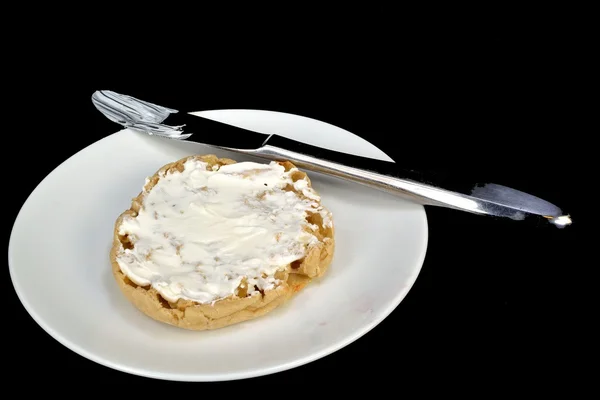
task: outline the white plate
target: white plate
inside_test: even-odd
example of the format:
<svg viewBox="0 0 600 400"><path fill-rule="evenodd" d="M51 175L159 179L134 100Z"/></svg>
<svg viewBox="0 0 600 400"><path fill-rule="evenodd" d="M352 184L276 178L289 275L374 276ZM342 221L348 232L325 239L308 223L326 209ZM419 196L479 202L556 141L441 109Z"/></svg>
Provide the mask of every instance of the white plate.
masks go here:
<svg viewBox="0 0 600 400"><path fill-rule="evenodd" d="M322 195L323 202L333 213L336 226L336 251L333 262L325 277L309 286L284 306L261 318L215 331L193 332L158 323L139 312L124 298L112 277L109 258L114 219L130 205L130 199L138 193L145 179L164 164L191 154L210 152L240 160L239 155L216 152L201 145L159 139L127 130L122 130L89 146L67 160L44 179L25 202L14 224L9 247L10 273L18 296L35 321L59 342L79 354L105 366L142 376L181 381L214 381L247 378L281 371L307 363L332 353L362 336L384 319L404 298L418 275L426 252L428 233L424 208L358 185L311 173L314 186ZM205 117L268 133L275 133L320 146L379 159L390 160L385 154L363 139L335 126L297 115L253 110L219 110L197 113Z"/></svg>

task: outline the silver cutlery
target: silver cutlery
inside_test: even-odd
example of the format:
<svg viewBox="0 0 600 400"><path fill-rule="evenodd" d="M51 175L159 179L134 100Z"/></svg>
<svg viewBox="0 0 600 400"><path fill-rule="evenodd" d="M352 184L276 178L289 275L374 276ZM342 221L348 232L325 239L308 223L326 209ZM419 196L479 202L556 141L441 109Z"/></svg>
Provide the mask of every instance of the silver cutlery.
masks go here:
<svg viewBox="0 0 600 400"><path fill-rule="evenodd" d="M175 140L201 143L216 148L269 160L288 160L300 168L325 174L387 192L426 206L446 207L471 213L518 220L537 218L561 228L572 223L571 217L554 204L519 190L492 183L480 185L469 184L459 189L446 187L426 178L419 172L401 169L394 163L334 151L310 145L274 134L268 135L161 106L111 91L95 91L92 96L92 101L96 108L110 120L124 127L154 135Z"/></svg>

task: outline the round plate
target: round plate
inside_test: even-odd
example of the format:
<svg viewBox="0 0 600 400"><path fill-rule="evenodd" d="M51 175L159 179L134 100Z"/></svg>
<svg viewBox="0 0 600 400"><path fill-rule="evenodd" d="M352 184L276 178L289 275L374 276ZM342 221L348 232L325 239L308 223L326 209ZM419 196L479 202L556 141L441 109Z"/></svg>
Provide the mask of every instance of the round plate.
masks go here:
<svg viewBox="0 0 600 400"><path fill-rule="evenodd" d="M264 317L214 331L187 331L154 321L137 310L123 296L112 276L109 258L114 221L141 189L145 179L165 164L191 154L213 153L242 161L247 158L196 144L158 138L128 130L122 130L87 147L60 165L41 182L24 204L14 224L9 245L10 274L17 293L25 308L40 326L66 347L102 365L141 376L180 381L215 381L254 377L293 368L330 354L362 336L384 319L404 298L416 279L425 256L428 236L426 215L423 207L359 185L309 172L315 188L322 196L323 203L332 211L336 228L336 251L332 265L324 277L312 283L287 303ZM312 144L345 152L390 161L389 157L368 142L340 128L315 120L290 114L253 110L216 110L196 114L265 133L275 133Z"/></svg>

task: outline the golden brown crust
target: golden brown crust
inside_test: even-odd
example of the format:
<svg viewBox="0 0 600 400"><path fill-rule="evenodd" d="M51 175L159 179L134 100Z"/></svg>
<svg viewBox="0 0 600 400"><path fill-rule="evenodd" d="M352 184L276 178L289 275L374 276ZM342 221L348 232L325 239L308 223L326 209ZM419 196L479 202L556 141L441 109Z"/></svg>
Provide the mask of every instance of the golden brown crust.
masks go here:
<svg viewBox="0 0 600 400"><path fill-rule="evenodd" d="M121 271L116 258L127 246L133 246L129 238L118 235L118 229L123 219L128 216L135 217L142 206L144 197L156 184L164 173L176 170L182 171L184 163L191 158L206 162L209 168L215 165L220 166L235 163L232 159L220 159L213 155L187 157L164 166L151 177L140 194L132 200L131 208L120 215L115 222L113 244L110 254L113 274L122 292L131 303L146 315L158 321L186 329L195 330L204 330L220 328L262 316L276 308L302 289L314 278L322 276L330 265L334 252L334 232L332 227L323 227L321 216L316 213L308 218L309 222L320 227L315 234L321 242L310 249L305 257L287 266L285 271L280 272L278 277L283 281L279 286L258 295L243 297L234 296L220 300L212 304L200 304L187 300L180 300L175 303L167 302L152 286L143 287L134 283ZM305 178L310 181L304 172L298 171L292 175L294 181ZM295 167L291 162L281 162L287 171ZM286 190L294 190L291 186ZM295 192L301 197L301 193Z"/></svg>

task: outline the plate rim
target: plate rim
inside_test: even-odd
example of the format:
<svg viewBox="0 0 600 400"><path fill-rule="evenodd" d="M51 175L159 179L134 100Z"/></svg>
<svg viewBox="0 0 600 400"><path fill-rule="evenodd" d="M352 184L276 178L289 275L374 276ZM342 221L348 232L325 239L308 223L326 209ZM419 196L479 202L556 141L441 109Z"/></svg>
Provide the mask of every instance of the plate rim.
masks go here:
<svg viewBox="0 0 600 400"><path fill-rule="evenodd" d="M43 177L31 191L19 209L11 228L8 249L9 274L13 288L19 300L24 308L37 325L51 337L63 346L78 355L105 367L129 374L147 378L172 381L187 382L220 382L255 378L289 370L308 364L334 353L353 343L368 333L387 318L401 303L413 287L421 272L428 251L429 239L429 225L425 207L421 205L418 211L422 216L424 227L420 241L423 245L423 250L420 254L415 267L403 288L399 290L394 299L381 313L379 317L364 325L342 340L304 357L269 367L261 367L247 371L214 374L180 373L161 372L126 366L94 354L79 345L64 338L53 328L46 323L28 302L14 275L14 263L12 257L14 243L13 234L25 208L40 186L66 163L79 154L86 151L100 141L113 137L124 129L121 129L96 140L72 154L61 162ZM191 112L191 114L200 115L204 113L219 112L251 112L279 114L293 117L306 119L329 125L361 140L366 145L372 146L388 159L396 162L378 147L364 138L336 125L303 115L271 110L240 108L228 108L226 109L210 109Z"/></svg>

